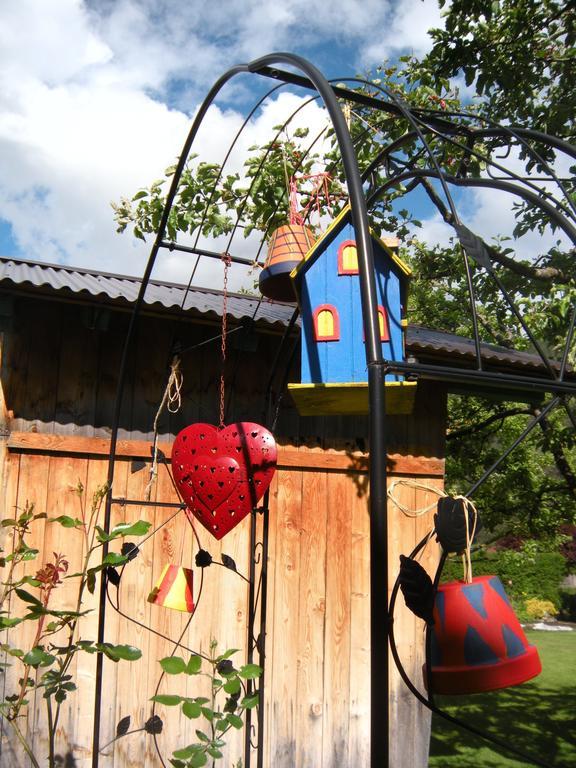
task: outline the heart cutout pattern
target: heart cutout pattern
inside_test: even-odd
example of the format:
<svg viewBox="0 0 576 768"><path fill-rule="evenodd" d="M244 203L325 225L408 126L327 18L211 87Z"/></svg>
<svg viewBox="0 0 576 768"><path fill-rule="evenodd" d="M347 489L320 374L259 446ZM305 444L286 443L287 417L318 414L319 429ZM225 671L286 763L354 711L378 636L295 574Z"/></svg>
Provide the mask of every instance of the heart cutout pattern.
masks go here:
<svg viewBox="0 0 576 768"><path fill-rule="evenodd" d="M175 482L187 508L186 513L190 520L192 515L218 540L235 527L257 504L269 486L275 471L277 459L277 450L274 438L270 432L260 425L250 422L239 422L227 426L221 430L211 424L199 423L188 426L177 435L172 450L172 469Z"/></svg>

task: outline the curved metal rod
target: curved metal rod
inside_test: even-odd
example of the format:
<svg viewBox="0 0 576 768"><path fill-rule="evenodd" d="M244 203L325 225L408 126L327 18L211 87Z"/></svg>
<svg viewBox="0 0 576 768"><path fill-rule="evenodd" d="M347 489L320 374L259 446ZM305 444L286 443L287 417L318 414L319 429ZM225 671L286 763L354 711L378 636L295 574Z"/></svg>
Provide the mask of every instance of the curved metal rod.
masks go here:
<svg viewBox="0 0 576 768"><path fill-rule="evenodd" d="M204 209L203 215L198 227L193 247L197 247L199 242L203 226L207 218L207 214L208 208L215 197L217 186L223 174L226 165L237 142L250 120L264 102L274 93L284 87L286 83L280 83L271 89L259 99L250 111L230 144L227 152L220 167L220 170L216 178L209 198ZM191 287L199 262L200 257L198 255L187 286L185 295L181 303L181 309L183 309L186 297ZM227 251L231 247L229 243ZM186 158L187 159L189 153L187 153Z"/></svg>
<svg viewBox="0 0 576 768"><path fill-rule="evenodd" d="M107 533L110 528L112 488L121 409L126 379L128 359L135 330L136 322L140 313L145 294L166 227L170 211L189 152L206 112L221 89L232 77L247 70L246 65L239 65L230 69L219 78L209 92L197 113L184 145L165 204L157 235L151 251L131 317L125 341L118 375L118 379L110 440L110 448L107 481L109 491L106 500L103 528ZM98 653L96 663L96 682L94 706L94 724L92 740L93 745L92 768L98 768L99 764L98 745L100 741L100 719L102 695L102 683L103 661L102 655ZM103 642L104 636L106 597L106 578L102 571L99 599L97 642ZM107 543L103 544L102 558L106 556L108 549Z"/></svg>
<svg viewBox="0 0 576 768"><path fill-rule="evenodd" d="M574 214L570 211L566 205L559 200L550 192L540 187L530 180L522 177L507 167L494 161L491 157L471 148L470 148L451 137L435 131L435 128L429 128L430 131L448 143L463 150L468 154L487 163L489 167L493 167L508 175L504 178L493 176L487 171L491 180L497 181L500 180L504 181L508 178L526 185L528 188L533 190L544 198L554 202L564 213L570 219L575 220ZM550 170L551 176L549 181L555 181L561 188L564 193L563 186L557 176ZM574 210L576 210L576 206L571 200L569 196L565 193L566 198Z"/></svg>
<svg viewBox="0 0 576 768"><path fill-rule="evenodd" d="M552 167L534 148L527 140L529 138L550 146L576 158L576 148L562 139L537 131L516 126L507 126L480 115L476 115L464 112L454 111L449 112L436 110L414 109L409 108L410 113L418 122L424 124L429 130L440 132L433 125L442 125L446 130L441 135L448 140L449 134L465 134L471 141L488 136L497 136L513 138L526 149L531 156L547 171L551 178L560 188L571 207L576 211L576 203ZM445 117L455 117L483 123L493 127L486 129L473 129L465 125L449 123L445 119L439 120L439 116ZM371 88L377 89L385 93L389 98L393 98L393 94L387 90L365 79L359 78L343 78L343 82L358 82ZM369 106L390 111L390 104L384 103L379 107L377 103ZM400 107L394 110L397 115Z"/></svg>
<svg viewBox="0 0 576 768"><path fill-rule="evenodd" d="M494 188L522 197L537 207L541 208L547 215L554 219L572 241L576 245L576 228L555 208L549 203L523 187L506 181L490 179L471 179L446 176L447 181L457 186L469 187ZM381 195L390 187L400 183L405 180L416 178L436 178L436 171L429 169L415 169L403 172L391 178L372 194L368 202L370 203ZM550 362L537 341L533 336L523 321L521 321L531 340L548 370L551 371ZM493 272L492 276L502 290L501 282ZM510 305L511 301L506 292L502 293ZM519 313L514 309L515 314L519 318Z"/></svg>
<svg viewBox="0 0 576 768"><path fill-rule="evenodd" d="M560 188L571 207L576 211L576 202L572 198L565 186L552 167L527 140L525 136L550 146L576 159L576 148L561 139L551 135L515 126L507 126L480 115L473 115L462 112L451 112L446 114L451 116L463 118L483 123L493 127L482 129L468 129L470 138L475 139L482 139L488 136L506 138L504 137L514 138L547 172L551 178Z"/></svg>
<svg viewBox="0 0 576 768"><path fill-rule="evenodd" d="M461 224L456 207L443 171L440 166L433 151L418 124L409 107L391 91L379 85L372 84L372 86L392 100L404 117L412 126L436 170L437 177L440 182L454 221L455 226ZM482 362L475 293L470 263L462 248L461 250L468 290L470 309L472 318L473 332L476 356L476 362L478 370L482 370ZM350 82L356 82L367 84L368 81L358 78L350 78Z"/></svg>
<svg viewBox="0 0 576 768"><path fill-rule="evenodd" d="M388 707L379 706L380 691L388 690L389 680L387 645L389 627L384 619L387 615L387 587L388 579L386 502L385 395L383 361L378 322L376 285L366 203L354 148L344 117L333 89L318 69L301 57L286 53L275 53L258 59L248 64L251 73L280 62L303 72L321 95L332 122L340 150L350 199L352 223L355 229L358 254L361 302L366 341L366 352L368 375L371 450L370 456L371 636L371 766L388 766L389 752L388 732L389 724Z"/></svg>
<svg viewBox="0 0 576 768"><path fill-rule="evenodd" d="M544 762L517 749L508 742L503 741L449 714L435 705L432 700L423 695L413 683L402 664L395 641L393 617L400 583L398 576L393 587L390 600L390 650L397 669L403 681L413 695L429 710L443 719L460 728L491 743L509 753L517 756L528 762L543 768L553 768L550 764ZM428 534L415 548L408 557L412 560L425 545L429 539ZM439 580L446 554L444 553L436 572L434 581L436 587ZM427 670L431 666L427 657ZM427 635L430 628L427 627Z"/></svg>

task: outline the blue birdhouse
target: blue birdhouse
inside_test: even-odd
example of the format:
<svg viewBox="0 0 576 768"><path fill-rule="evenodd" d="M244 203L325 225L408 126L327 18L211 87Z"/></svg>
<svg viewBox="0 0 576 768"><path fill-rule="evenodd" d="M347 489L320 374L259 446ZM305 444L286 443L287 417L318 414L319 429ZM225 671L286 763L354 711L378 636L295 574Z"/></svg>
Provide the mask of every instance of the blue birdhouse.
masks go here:
<svg viewBox="0 0 576 768"><path fill-rule="evenodd" d="M300 307L302 322L301 365L301 383L287 385L301 415L336 414L363 414L368 412L368 393L365 339L361 305L358 261L354 229L351 222L350 208L346 207L326 232L307 253L304 259L291 273ZM405 361L406 300L410 270L397 255L398 240L394 238L381 239L371 236L376 282L380 335L384 360ZM412 412L416 382L406 382L401 376L390 374L386 376L386 409L388 413L403 414Z"/></svg>

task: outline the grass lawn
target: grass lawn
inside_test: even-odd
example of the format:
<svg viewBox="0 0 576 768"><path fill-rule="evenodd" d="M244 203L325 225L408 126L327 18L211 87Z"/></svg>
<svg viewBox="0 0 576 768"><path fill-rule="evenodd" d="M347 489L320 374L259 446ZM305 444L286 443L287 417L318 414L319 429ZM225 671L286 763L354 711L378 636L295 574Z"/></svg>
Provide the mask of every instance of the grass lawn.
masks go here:
<svg viewBox="0 0 576 768"><path fill-rule="evenodd" d="M497 692L458 697L438 696L437 705L454 716L502 740L509 742L526 753L534 756L556 768L574 768L576 764L576 632L527 631L529 642L537 646L543 666L541 675L525 684ZM432 730L430 768L515 768L532 764L499 753L482 740L434 716Z"/></svg>

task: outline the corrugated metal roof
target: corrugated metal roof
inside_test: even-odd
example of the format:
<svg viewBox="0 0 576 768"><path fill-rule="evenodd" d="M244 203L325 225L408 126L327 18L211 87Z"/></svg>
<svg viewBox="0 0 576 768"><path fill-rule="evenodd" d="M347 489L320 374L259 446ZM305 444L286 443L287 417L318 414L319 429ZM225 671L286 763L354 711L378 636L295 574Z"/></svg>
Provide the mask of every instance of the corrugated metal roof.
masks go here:
<svg viewBox="0 0 576 768"><path fill-rule="evenodd" d="M100 272L92 270L4 257L0 257L0 289L11 284L25 288L37 289L41 292L68 295L103 297L114 303L130 305L135 302L142 283L140 278ZM223 296L221 291L195 287L189 289L184 285L152 280L148 285L144 299L145 305L172 310L182 307L185 311L221 317ZM452 334L410 324L407 331L406 344L407 352L421 358L443 359L466 364L475 359L475 348L473 340ZM294 311L294 305L277 302L241 294L228 294L227 313L237 320L251 319L271 326L286 327ZM484 343L481 347L483 361L496 366L529 369L543 369L543 363L537 355Z"/></svg>
<svg viewBox="0 0 576 768"><path fill-rule="evenodd" d="M95 297L104 297L115 302L124 302L131 304L136 301L142 282L140 278L99 272L91 270L3 257L0 261L0 286L9 282L22 287L28 286L44 290L77 294L88 294ZM221 316L223 295L221 291L195 287L189 289L184 285L152 280L147 286L144 301L149 306L158 305L168 309L181 308L188 311ZM238 320L248 318L274 325L286 325L295 310L293 306L241 294L229 293L227 301L227 314Z"/></svg>
<svg viewBox="0 0 576 768"><path fill-rule="evenodd" d="M420 358L430 354L437 359L440 355L449 358L455 364L459 358L462 362L476 360L476 353L474 340L445 332L414 325L410 325L407 330L406 341L407 351ZM543 369L544 365L540 357L534 354L482 342L481 347L482 360L486 363L501 367L518 367L534 369ZM558 363L552 362L553 366L558 367Z"/></svg>

